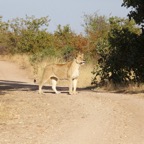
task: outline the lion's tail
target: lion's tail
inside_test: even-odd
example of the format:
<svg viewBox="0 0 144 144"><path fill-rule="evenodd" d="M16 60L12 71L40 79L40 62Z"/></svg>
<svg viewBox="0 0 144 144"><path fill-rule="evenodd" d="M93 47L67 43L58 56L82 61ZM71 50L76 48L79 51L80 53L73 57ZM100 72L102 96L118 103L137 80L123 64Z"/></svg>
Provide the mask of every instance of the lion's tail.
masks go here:
<svg viewBox="0 0 144 144"><path fill-rule="evenodd" d="M34 79L34 83L38 82L36 81L38 80Z"/></svg>

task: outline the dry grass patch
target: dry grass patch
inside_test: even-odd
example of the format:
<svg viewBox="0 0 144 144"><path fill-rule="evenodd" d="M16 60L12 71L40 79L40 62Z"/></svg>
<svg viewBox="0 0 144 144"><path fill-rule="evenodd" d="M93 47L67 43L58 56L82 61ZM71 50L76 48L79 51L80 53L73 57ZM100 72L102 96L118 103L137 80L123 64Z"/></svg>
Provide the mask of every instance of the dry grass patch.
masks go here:
<svg viewBox="0 0 144 144"><path fill-rule="evenodd" d="M30 57L26 55L22 55L16 54L14 55L0 55L0 60L3 61L8 61L14 63L16 63L19 67L21 69L25 70L27 73L29 78L33 78L33 68L30 63L29 58Z"/></svg>
<svg viewBox="0 0 144 144"><path fill-rule="evenodd" d="M82 66L81 66L80 70L80 74L78 83L78 87L87 87L91 86L91 82L92 80L93 74L91 73L94 67L92 64L86 64Z"/></svg>
<svg viewBox="0 0 144 144"><path fill-rule="evenodd" d="M129 86L125 89L127 92L136 93L143 93L144 91L144 84L136 85L138 84L129 84Z"/></svg>
<svg viewBox="0 0 144 144"><path fill-rule="evenodd" d="M21 68L25 69L30 67L29 57L26 55L20 55L17 54L13 55L0 55L0 60L13 62L17 63L20 67Z"/></svg>

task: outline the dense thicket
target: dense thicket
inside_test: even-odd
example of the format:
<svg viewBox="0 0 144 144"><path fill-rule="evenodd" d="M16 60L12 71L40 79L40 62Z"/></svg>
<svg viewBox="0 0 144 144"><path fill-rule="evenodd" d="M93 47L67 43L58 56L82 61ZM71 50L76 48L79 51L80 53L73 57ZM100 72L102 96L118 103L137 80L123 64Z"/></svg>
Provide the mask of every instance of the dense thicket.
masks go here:
<svg viewBox="0 0 144 144"><path fill-rule="evenodd" d="M134 20L129 21L128 19L112 18L109 19L110 26L110 30L108 33L108 39L109 45L107 49L105 52L98 61L98 66L94 69L93 73L95 74L95 78L93 79L93 83L98 85L96 77L100 74L101 78L100 84L104 84L109 81L115 84L127 84L131 82L143 82L144 80L144 67L143 58L144 50L140 39L139 38L141 34L140 28L136 27Z"/></svg>

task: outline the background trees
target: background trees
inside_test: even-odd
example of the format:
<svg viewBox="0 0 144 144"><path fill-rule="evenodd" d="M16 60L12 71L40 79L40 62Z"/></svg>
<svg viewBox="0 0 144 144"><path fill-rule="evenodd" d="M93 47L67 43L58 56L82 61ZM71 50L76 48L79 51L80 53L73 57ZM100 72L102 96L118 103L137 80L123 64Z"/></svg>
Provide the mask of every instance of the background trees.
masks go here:
<svg viewBox="0 0 144 144"><path fill-rule="evenodd" d="M83 50L85 46L86 44L87 46L87 39L81 35L79 34L74 33L71 29L69 25L64 26L58 25L57 29L56 30L53 34L48 32L48 28L49 24L50 21L48 17L35 18L34 16L28 17L30 16L26 16L26 18L17 18L7 22L2 22L2 18L1 16L0 23L0 32L1 30L0 37L0 42L1 50L2 52L2 47L7 47L9 51L9 53L13 54L17 53L22 54L32 55L35 60L41 60L48 56L51 57L61 57L67 59L71 55L73 55L74 51L85 51Z"/></svg>
<svg viewBox="0 0 144 144"><path fill-rule="evenodd" d="M89 56L92 60L93 58L95 62L96 62L102 54L103 56L105 52L106 53L107 50L106 50L109 44L108 43L108 33L110 26L108 22L108 19L104 16L100 16L96 13L89 15L84 15L84 25L83 25L85 29L86 37L88 41L86 49L88 50L86 50L89 54Z"/></svg>
<svg viewBox="0 0 144 144"><path fill-rule="evenodd" d="M8 49L7 45L8 35L8 24L7 23L2 21L2 16L0 16L0 53L2 54L6 53Z"/></svg>

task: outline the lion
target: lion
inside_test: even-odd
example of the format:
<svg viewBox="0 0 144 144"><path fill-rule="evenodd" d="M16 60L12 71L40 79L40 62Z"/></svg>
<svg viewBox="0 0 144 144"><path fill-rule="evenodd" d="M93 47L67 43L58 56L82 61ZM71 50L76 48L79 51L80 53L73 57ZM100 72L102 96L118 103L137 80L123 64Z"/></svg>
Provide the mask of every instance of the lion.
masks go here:
<svg viewBox="0 0 144 144"><path fill-rule="evenodd" d="M55 93L55 94L59 94L61 92L57 91L56 87L58 79L59 80L68 80L69 82L69 93L70 95L78 93L76 91L77 87L77 83L79 75L79 69L81 65L85 64L84 56L85 55L80 53L78 54L77 54L76 58L73 59L75 60L66 63L64 64L55 64L47 65L44 70L43 73L42 77L39 84L39 94L43 94L42 88L45 83L50 79L51 79L52 84L52 88Z"/></svg>

